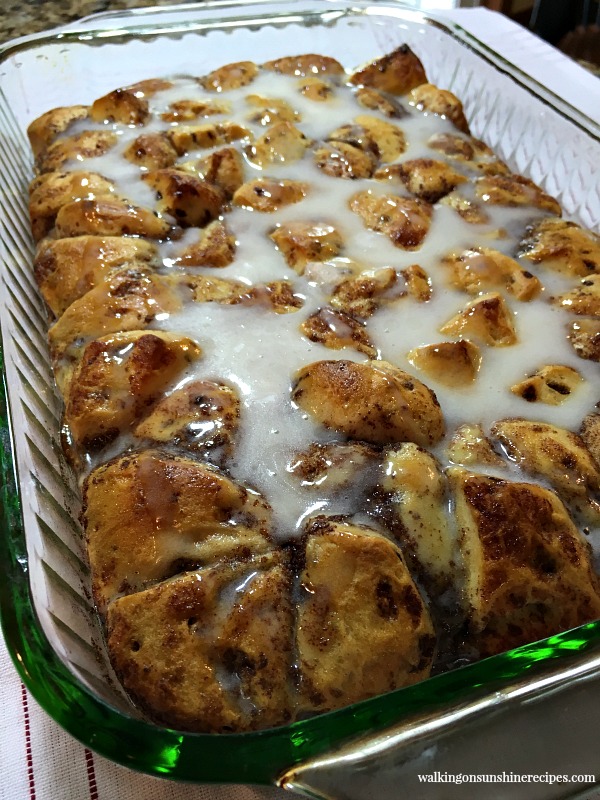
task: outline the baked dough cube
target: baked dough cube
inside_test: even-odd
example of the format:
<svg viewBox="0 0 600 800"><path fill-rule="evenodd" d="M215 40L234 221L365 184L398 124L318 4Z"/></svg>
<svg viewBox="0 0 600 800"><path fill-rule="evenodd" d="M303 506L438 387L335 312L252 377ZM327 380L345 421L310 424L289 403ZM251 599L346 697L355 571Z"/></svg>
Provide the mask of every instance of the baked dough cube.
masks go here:
<svg viewBox="0 0 600 800"><path fill-rule="evenodd" d="M316 362L300 369L293 378L292 401L322 424L351 438L377 444L412 441L423 446L432 446L440 440L444 433L444 420L435 393L411 375L384 361L362 363L340 360Z"/></svg>
<svg viewBox="0 0 600 800"><path fill-rule="evenodd" d="M300 93L313 102L329 102L333 96L334 92L334 87L331 82L315 77L307 77L299 82L298 86Z"/></svg>
<svg viewBox="0 0 600 800"><path fill-rule="evenodd" d="M496 422L492 428L492 434L502 445L511 459L517 463L524 472L542 478L550 484L559 495L585 522L597 525L600 521L600 504L596 498L600 489L600 472L582 438L571 431L546 423L514 418Z"/></svg>
<svg viewBox="0 0 600 800"><path fill-rule="evenodd" d="M239 423L240 411L240 403L236 391L225 384L206 380L197 380L185 384L159 400L150 410L146 417L136 426L133 432L137 438L150 440L157 444L172 444L190 451L199 452L214 463L223 461L231 454Z"/></svg>
<svg viewBox="0 0 600 800"><path fill-rule="evenodd" d="M462 339L455 342L444 342L421 346L408 352L407 359L412 365L426 373L428 377L450 387L459 387L467 385L476 379L482 359L479 347L471 342Z"/></svg>
<svg viewBox="0 0 600 800"><path fill-rule="evenodd" d="M600 272L600 238L592 232L582 228L574 222L551 218L546 218L529 227L526 236L521 242L518 255L535 263L539 263L548 268L570 275L583 277Z"/></svg>
<svg viewBox="0 0 600 800"><path fill-rule="evenodd" d="M137 92L130 89L117 89L97 99L92 105L90 111L90 118L97 122L115 122L127 125L142 125L148 121L150 115L148 102L142 92Z"/></svg>
<svg viewBox="0 0 600 800"><path fill-rule="evenodd" d="M293 711L290 684L290 666L292 659L292 618L289 570L274 554L243 562L228 562L198 570L130 596L117 599L110 607L108 615L108 647L114 669L135 702L157 721L172 728L210 733L248 731L290 722Z"/></svg>
<svg viewBox="0 0 600 800"><path fill-rule="evenodd" d="M302 275L307 263L327 261L339 254L343 244L342 237L334 226L326 224L315 224L300 221L282 224L271 233L270 237L282 253L288 265L294 268L297 273Z"/></svg>
<svg viewBox="0 0 600 800"><path fill-rule="evenodd" d="M511 317L511 313L502 296L497 293L489 293L467 304L463 309L440 328L440 332L476 340L486 345L498 347L514 345L517 341L517 337Z"/></svg>
<svg viewBox="0 0 600 800"><path fill-rule="evenodd" d="M182 156L192 151L225 145L237 140L251 138L251 132L244 127L234 122L227 121L222 123L209 123L193 126L178 126L170 129L167 133L167 137L179 155Z"/></svg>
<svg viewBox="0 0 600 800"><path fill-rule="evenodd" d="M229 279L223 279L205 275L193 275L185 273L170 275L170 283L175 288L179 286L188 294L194 302L217 302L227 304L238 303L247 295L248 289L247 285L241 282Z"/></svg>
<svg viewBox="0 0 600 800"><path fill-rule="evenodd" d="M146 170L158 170L173 166L178 158L178 153L169 140L167 133L162 132L140 134L125 150L123 156L128 160Z"/></svg>
<svg viewBox="0 0 600 800"><path fill-rule="evenodd" d="M531 180L519 175L491 175L479 178L475 183L475 190L476 196L485 202L495 205L515 207L520 205L536 207L542 210L546 210L558 216L562 215L559 203L554 198L547 194Z"/></svg>
<svg viewBox="0 0 600 800"><path fill-rule="evenodd" d="M583 421L580 434L582 439L595 462L600 470L600 414L593 413L586 416Z"/></svg>
<svg viewBox="0 0 600 800"><path fill-rule="evenodd" d="M326 347L337 350L347 347L352 348L372 358L377 358L377 350L372 343L365 329L364 324L344 312L325 307L313 313L301 324L300 329L305 336L312 341L321 343Z"/></svg>
<svg viewBox="0 0 600 800"><path fill-rule="evenodd" d="M248 117L249 120L267 127L271 126L278 122L289 122L291 123L300 121L301 117L300 113L291 107L288 102L280 98L275 98L265 97L258 95L252 94L245 97L246 103L254 109Z"/></svg>
<svg viewBox="0 0 600 800"><path fill-rule="evenodd" d="M27 128L27 135L36 161L43 152L58 136L69 128L74 122L87 118L89 113L89 107L84 105L74 105L74 106L54 108L36 118Z"/></svg>
<svg viewBox="0 0 600 800"><path fill-rule="evenodd" d="M38 242L51 231L60 208L68 203L78 199L92 199L96 198L117 199L114 184L96 173L77 171L70 172L47 172L33 180L30 189L29 212L34 240Z"/></svg>
<svg viewBox="0 0 600 800"><path fill-rule="evenodd" d="M159 92L164 91L173 87L173 83L167 79L159 78L152 78L148 79L144 79L128 86L127 89L138 96L151 97Z"/></svg>
<svg viewBox="0 0 600 800"><path fill-rule="evenodd" d="M351 180L372 177L377 165L377 159L373 152L364 150L352 144L341 141L327 143L316 148L314 152L314 159L316 167L329 176Z"/></svg>
<svg viewBox="0 0 600 800"><path fill-rule="evenodd" d="M577 319L568 326L568 333L567 337L578 356L583 359L600 362L600 319L584 318Z"/></svg>
<svg viewBox="0 0 600 800"><path fill-rule="evenodd" d="M86 159L102 156L116 145L118 138L114 132L106 130L87 130L75 135L60 138L48 147L38 158L37 164L39 173L59 171L63 169L67 161L82 161Z"/></svg>
<svg viewBox="0 0 600 800"><path fill-rule="evenodd" d="M296 639L301 710L325 711L414 683L428 676L433 658L435 646L434 630L427 608L406 567L398 548L387 539L370 528L317 516L308 527L304 563L300 578L303 596L298 608Z"/></svg>
<svg viewBox="0 0 600 800"><path fill-rule="evenodd" d="M493 449L491 441L487 438L481 424L467 424L460 425L456 430L448 447L448 458L452 463L464 466L472 466L481 465L502 468L506 468L506 463Z"/></svg>
<svg viewBox="0 0 600 800"><path fill-rule="evenodd" d="M529 402L539 402L550 405L559 405L563 403L570 397L582 380L581 375L573 368L563 365L549 365L541 368L523 381L510 387L512 392Z"/></svg>
<svg viewBox="0 0 600 800"><path fill-rule="evenodd" d="M398 126L370 115L360 115L355 118L352 128L356 126L366 132L367 139L371 142L379 159L384 162L393 162L407 149L407 143L403 132ZM328 140L333 141L338 137L331 133Z"/></svg>
<svg viewBox="0 0 600 800"><path fill-rule="evenodd" d="M258 67L254 62L248 61L242 61L225 65L213 71L199 80L201 84L206 90L218 92L228 91L249 85L255 78L258 73Z"/></svg>
<svg viewBox="0 0 600 800"><path fill-rule="evenodd" d="M142 236L152 239L161 239L177 235L179 231L177 227L151 210L133 205L126 201L114 199L105 199L91 200L83 199L70 202L60 208L55 220L55 231L57 238L75 236L90 235L123 236L127 235Z"/></svg>
<svg viewBox="0 0 600 800"><path fill-rule="evenodd" d="M388 93L392 95L404 95L427 80L423 67L419 59L407 45L403 45L391 53L375 60L352 75L350 79L351 84L374 88Z"/></svg>
<svg viewBox="0 0 600 800"><path fill-rule="evenodd" d="M182 295L176 284L161 276L150 274L145 265L132 266L117 272L104 284L99 284L69 306L60 318L48 331L51 355L58 370L55 374L59 388L64 396L65 384L74 361L78 360L86 344L91 340L122 331L143 330L161 313L168 314L180 309L182 305Z"/></svg>
<svg viewBox="0 0 600 800"><path fill-rule="evenodd" d="M242 303L246 305L261 306L280 314L287 313L294 313L303 306L304 302L302 295L294 293L292 284L286 281L276 281L263 284L259 284L247 289L236 298L231 299L230 303Z"/></svg>
<svg viewBox="0 0 600 800"><path fill-rule="evenodd" d="M468 180L446 163L432 159L420 158L379 168L373 177L378 180L393 180L397 178L404 184L410 193L429 203L435 203L455 189L460 184Z"/></svg>
<svg viewBox="0 0 600 800"><path fill-rule="evenodd" d="M302 77L313 76L320 76L324 75L331 76L344 75L344 69L340 63L333 58L317 54L303 54L297 56L285 57L266 62L262 66L263 69L281 74L294 75Z"/></svg>
<svg viewBox="0 0 600 800"><path fill-rule="evenodd" d="M472 162L476 156L475 140L470 137L447 133L435 133L427 142L427 146L433 149L443 153L449 158L463 162ZM485 147L489 151L489 155L493 155L492 151Z"/></svg>
<svg viewBox="0 0 600 800"><path fill-rule="evenodd" d="M483 210L479 204L470 199L463 196L457 191L454 191L440 199L441 204L448 206L457 212L461 218L470 224L487 224L490 220L489 215Z"/></svg>
<svg viewBox="0 0 600 800"><path fill-rule="evenodd" d="M289 122L278 122L268 129L254 144L247 147L246 152L248 159L253 163L262 168L283 163L292 163L301 159L312 142L299 129Z"/></svg>
<svg viewBox="0 0 600 800"><path fill-rule="evenodd" d="M229 201L244 182L244 167L242 157L238 151L233 148L223 148L199 160L195 165L195 170L200 178L219 187L225 194L225 196Z"/></svg>
<svg viewBox="0 0 600 800"><path fill-rule="evenodd" d="M93 470L85 481L83 493L83 516L88 543L89 562L92 569L94 598L102 616L117 596L137 592L174 575L227 559L244 560L272 549L269 538L270 508L260 495L233 481L215 467L192 459L152 450L145 450L107 462Z"/></svg>
<svg viewBox="0 0 600 800"><path fill-rule="evenodd" d="M55 316L59 317L71 303L78 299L95 286L109 278L114 271L133 262L140 264L145 263L150 270L158 258L157 247L152 242L129 237L103 237L87 235L62 239L49 239L41 242L37 250L34 265L35 276L44 299Z"/></svg>
<svg viewBox="0 0 600 800"><path fill-rule="evenodd" d="M519 300L528 301L539 295L542 289L542 285L538 278L522 268L515 260L494 249L480 247L465 250L457 254L453 253L443 258L442 263L449 268L450 276L450 284L455 287L474 295L493 287L503 288Z"/></svg>
<svg viewBox="0 0 600 800"><path fill-rule="evenodd" d="M226 267L234 261L236 245L235 237L222 221L215 220L201 230L199 240L189 245L173 259L173 265L188 267L197 266L219 268Z"/></svg>
<svg viewBox="0 0 600 800"><path fill-rule="evenodd" d="M403 250L414 250L419 248L426 236L430 226L433 209L430 204L417 200L390 194L374 194L370 189L356 193L350 200L349 206L351 210L362 218L365 225L368 229L385 234L389 237L393 245Z"/></svg>
<svg viewBox="0 0 600 800"><path fill-rule="evenodd" d="M196 177L176 169L163 169L143 175L143 180L151 186L157 193L159 210L174 217L181 227L203 227L219 216L225 201L225 195L220 188Z"/></svg>
<svg viewBox="0 0 600 800"><path fill-rule="evenodd" d="M288 180L278 181L266 178L260 178L244 184L233 195L233 204L264 213L271 213L284 206L297 203L304 199L309 190L308 184L296 181Z"/></svg>
<svg viewBox="0 0 600 800"><path fill-rule="evenodd" d="M312 489L316 492L326 492L331 495L350 486L356 486L358 491L363 492L368 481L373 479L373 468L380 465L381 455L376 449L362 442L332 442L324 444L314 442L306 450L294 453L286 469L300 482L302 487Z"/></svg>
<svg viewBox="0 0 600 800"><path fill-rule="evenodd" d="M356 99L359 104L368 109L378 111L388 117L399 119L408 116L408 112L395 97L386 94L373 88L361 87L356 92Z"/></svg>
<svg viewBox="0 0 600 800"><path fill-rule="evenodd" d="M69 431L69 442L77 451L94 452L104 448L134 424L191 363L201 357L200 347L188 338L161 332L131 331L96 340L87 345L66 394L64 419Z"/></svg>
<svg viewBox="0 0 600 800"><path fill-rule="evenodd" d="M211 99L183 99L169 104L169 111L161 114L161 118L168 122L175 122L190 121L200 118L205 118L217 115L224 115L231 112L231 107L229 103L223 102L218 102Z"/></svg>
<svg viewBox="0 0 600 800"><path fill-rule="evenodd" d="M421 110L448 118L462 132L469 133L469 127L466 119L461 101L451 92L440 88L430 83L423 83L410 91L409 102Z"/></svg>
<svg viewBox="0 0 600 800"><path fill-rule="evenodd" d="M389 507L390 513L384 515L384 520L398 541L408 562L415 568L425 585L437 595L446 590L452 584L460 584L456 577L459 572L456 536L448 522L448 492L445 478L436 459L429 453L410 441L397 448L386 452L382 464L381 488L385 495L385 505Z"/></svg>
<svg viewBox="0 0 600 800"><path fill-rule="evenodd" d="M385 300L397 299L398 295L394 298L391 293L397 281L397 274L395 270L389 267L379 269L363 271L359 276L345 279L335 289L330 299L331 306L356 317L369 318Z"/></svg>
<svg viewBox="0 0 600 800"><path fill-rule="evenodd" d="M488 656L568 629L600 617L599 583L592 567L590 550L559 500L552 492L537 485L517 483L468 472L459 468L451 468L448 474L455 498L460 544L466 568L465 595L468 604L472 639L481 656Z"/></svg>
<svg viewBox="0 0 600 800"><path fill-rule="evenodd" d="M419 302L426 302L431 299L432 293L431 281L425 270L416 263L399 271L406 283L408 294Z"/></svg>
<svg viewBox="0 0 600 800"><path fill-rule="evenodd" d="M600 274L595 274L581 280L577 287L556 297L552 298L552 302L561 306L573 314L600 317Z"/></svg>

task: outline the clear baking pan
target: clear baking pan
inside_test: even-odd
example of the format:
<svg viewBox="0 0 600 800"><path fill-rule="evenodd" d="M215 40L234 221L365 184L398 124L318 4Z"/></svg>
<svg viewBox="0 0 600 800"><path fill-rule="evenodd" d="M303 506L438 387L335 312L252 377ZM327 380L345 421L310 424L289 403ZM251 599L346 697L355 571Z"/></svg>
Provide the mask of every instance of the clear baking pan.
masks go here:
<svg viewBox="0 0 600 800"><path fill-rule="evenodd" d="M118 688L110 669L88 589L89 582L78 519L78 492L60 451L60 408L48 363L45 313L31 274L32 249L25 196L33 168L23 130L32 119L53 106L88 102L115 87L153 76L187 73L203 74L229 60L264 60L299 52L322 52L353 67L406 41L422 59L431 80L461 96L474 134L485 139L512 168L531 177L559 199L567 215L596 230L600 221L600 133L596 125L527 78L456 26L395 3L342 2L323 0L251 3L217 2L166 10L99 17L96 30L68 30L19 40L0 51L0 179L2 186L0 227L3 267L0 282L3 383L0 412L2 492L0 551L0 602L4 634L18 670L36 699L58 723L89 747L115 761L150 774L188 781L280 784L313 797L338 798L551 798L580 796L588 782L449 783L444 774L552 774L600 776L600 756L596 734L600 726L600 621L339 711L273 730L241 735L197 735L165 729L143 720ZM442 782L422 784L417 775L437 773Z"/></svg>

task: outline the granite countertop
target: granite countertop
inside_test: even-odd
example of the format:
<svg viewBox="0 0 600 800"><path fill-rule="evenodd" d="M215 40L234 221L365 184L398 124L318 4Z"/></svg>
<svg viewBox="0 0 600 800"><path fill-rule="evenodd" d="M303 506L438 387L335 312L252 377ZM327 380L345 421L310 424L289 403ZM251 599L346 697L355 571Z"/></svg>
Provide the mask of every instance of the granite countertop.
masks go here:
<svg viewBox="0 0 600 800"><path fill-rule="evenodd" d="M180 4L183 0L0 0L0 44L16 37L39 32L71 22L88 15L100 12L149 6L171 6Z"/></svg>

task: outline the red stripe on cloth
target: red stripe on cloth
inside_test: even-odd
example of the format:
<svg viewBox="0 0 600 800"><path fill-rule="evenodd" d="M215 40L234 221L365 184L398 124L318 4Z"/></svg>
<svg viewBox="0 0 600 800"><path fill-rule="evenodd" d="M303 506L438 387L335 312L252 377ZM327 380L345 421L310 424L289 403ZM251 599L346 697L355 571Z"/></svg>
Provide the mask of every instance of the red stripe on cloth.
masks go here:
<svg viewBox="0 0 600 800"><path fill-rule="evenodd" d="M23 683L21 686L21 697L23 710L25 735L26 755L27 770L30 800L35 800L36 796L32 751L30 719L27 690Z"/></svg>
<svg viewBox="0 0 600 800"><path fill-rule="evenodd" d="M95 772L94 756L90 750L86 748L85 753L88 783L90 794L90 800L99 800L99 797Z"/></svg>

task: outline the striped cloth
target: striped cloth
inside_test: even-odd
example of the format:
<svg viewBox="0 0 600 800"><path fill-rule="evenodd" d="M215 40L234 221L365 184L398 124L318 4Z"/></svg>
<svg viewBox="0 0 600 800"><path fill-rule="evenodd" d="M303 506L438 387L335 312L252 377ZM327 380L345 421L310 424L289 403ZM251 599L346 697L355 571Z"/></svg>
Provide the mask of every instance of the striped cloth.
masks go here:
<svg viewBox="0 0 600 800"><path fill-rule="evenodd" d="M236 786L193 786L141 775L93 753L78 742L63 730L41 709L22 683L9 657L4 641L0 635L0 778L0 800L281 800L290 799L290 793L277 789Z"/></svg>

